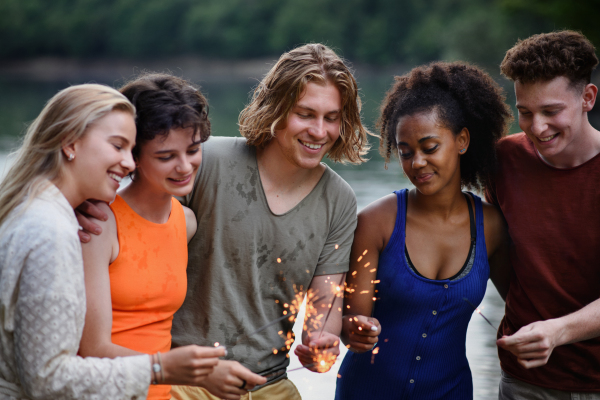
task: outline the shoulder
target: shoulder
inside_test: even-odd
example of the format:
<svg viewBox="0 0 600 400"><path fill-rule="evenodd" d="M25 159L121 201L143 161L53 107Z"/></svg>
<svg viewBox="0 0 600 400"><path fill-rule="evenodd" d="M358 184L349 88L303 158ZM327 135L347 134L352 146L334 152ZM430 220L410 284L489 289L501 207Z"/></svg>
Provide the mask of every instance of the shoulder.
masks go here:
<svg viewBox="0 0 600 400"><path fill-rule="evenodd" d="M338 174L333 170L329 166L325 165L325 170L322 178L324 187L323 188L324 191L338 197L350 199L356 202L356 197L354 192L350 185Z"/></svg>
<svg viewBox="0 0 600 400"><path fill-rule="evenodd" d="M371 203L358 213L359 224L367 222L376 225L389 221L392 214L395 218L397 211L397 195L393 193L381 198Z"/></svg>
<svg viewBox="0 0 600 400"><path fill-rule="evenodd" d="M229 137L211 136L207 141L202 144L203 150L207 152L227 155L233 151L242 151L247 150L253 147L246 145L246 139L241 137Z"/></svg>
<svg viewBox="0 0 600 400"><path fill-rule="evenodd" d="M197 230L197 219L195 214L189 207L182 206L185 219L185 224L187 236L187 240L189 244L189 242L195 234Z"/></svg>
<svg viewBox="0 0 600 400"><path fill-rule="evenodd" d="M484 233L486 238L486 242L492 251L501 241L504 237L508 235L506 222L499 208L482 200L482 206L484 225Z"/></svg>
<svg viewBox="0 0 600 400"><path fill-rule="evenodd" d="M506 136L499 140L497 146L497 150L500 156L501 155L509 154L515 151L524 150L530 147L529 144L530 142L524 132L520 132Z"/></svg>
<svg viewBox="0 0 600 400"><path fill-rule="evenodd" d="M98 208L106 213L109 218L105 221L98 220L94 218L89 218L103 230L99 235L91 235L91 240L86 243L82 243L82 248L84 256L91 254L95 256L100 252L104 253L104 252L112 254L114 249L118 249L118 238L117 223L115 213L119 210L114 210L107 204L103 202L100 202L95 204ZM111 256L111 261L112 263L114 257Z"/></svg>

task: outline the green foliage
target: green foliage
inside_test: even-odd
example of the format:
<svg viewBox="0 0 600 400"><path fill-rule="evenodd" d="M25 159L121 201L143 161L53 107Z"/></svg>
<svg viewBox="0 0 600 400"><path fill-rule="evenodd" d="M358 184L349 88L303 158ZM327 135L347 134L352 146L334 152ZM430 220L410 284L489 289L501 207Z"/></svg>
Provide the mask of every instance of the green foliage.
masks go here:
<svg viewBox="0 0 600 400"><path fill-rule="evenodd" d="M484 65L498 65L504 52L520 37L557 28L580 29L599 45L600 41L600 24L595 20L600 0L580 0L576 2L561 0L403 0L100 0L1 0L0 5L0 59L23 58L50 55L84 58L116 57L147 58L190 54L205 57L228 58L246 58L277 55L302 43L323 42L336 49L350 60L382 65L394 63L413 64L438 59L471 61Z"/></svg>

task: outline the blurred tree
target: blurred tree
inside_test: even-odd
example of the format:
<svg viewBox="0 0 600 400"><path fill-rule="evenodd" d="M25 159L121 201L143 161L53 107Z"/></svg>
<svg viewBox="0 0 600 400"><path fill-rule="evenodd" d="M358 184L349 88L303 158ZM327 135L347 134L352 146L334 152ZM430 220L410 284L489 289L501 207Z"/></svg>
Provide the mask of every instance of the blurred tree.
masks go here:
<svg viewBox="0 0 600 400"><path fill-rule="evenodd" d="M0 0L0 59L23 58L49 55L84 58L113 57L151 58L191 54L203 57L240 58L275 56L300 44L310 42L323 42L336 49L346 58L370 64L416 64L438 59L470 61L496 69L504 52L521 37L558 28L580 29L594 41L600 45L600 27L595 18L600 0L580 0L576 2L561 0L414 0L202 0Z"/></svg>

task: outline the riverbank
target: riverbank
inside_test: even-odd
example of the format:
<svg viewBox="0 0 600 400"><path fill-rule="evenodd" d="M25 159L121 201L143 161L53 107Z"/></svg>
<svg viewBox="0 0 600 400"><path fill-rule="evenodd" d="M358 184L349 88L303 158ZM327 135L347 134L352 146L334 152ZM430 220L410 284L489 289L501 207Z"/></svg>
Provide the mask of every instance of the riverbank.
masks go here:
<svg viewBox="0 0 600 400"><path fill-rule="evenodd" d="M178 57L158 59L82 59L47 57L19 60L0 61L0 76L9 77L13 79L43 82L80 81L110 81L129 78L143 71L169 72L193 81L208 81L216 83L224 81L230 82L256 81L266 74L277 60L278 56L255 59L233 60L207 59L199 57ZM385 67L378 67L365 64L354 64L350 63L358 76L392 75L402 73L409 68L402 65L392 65Z"/></svg>

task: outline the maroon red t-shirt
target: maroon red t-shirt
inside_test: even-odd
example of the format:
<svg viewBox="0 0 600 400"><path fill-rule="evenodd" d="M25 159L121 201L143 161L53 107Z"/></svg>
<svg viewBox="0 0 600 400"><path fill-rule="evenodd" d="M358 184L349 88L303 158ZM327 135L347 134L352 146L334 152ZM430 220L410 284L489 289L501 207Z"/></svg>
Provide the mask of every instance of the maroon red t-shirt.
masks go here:
<svg viewBox="0 0 600 400"><path fill-rule="evenodd" d="M567 169L556 169L542 161L531 142L522 132L502 139L498 145L499 171L486 195L488 201L500 207L508 224L508 230L514 244L510 254L514 272L506 302L506 313L499 330L499 335L511 335L524 326L536 321L560 317L574 312L600 298L600 154L578 167ZM520 380L539 386L566 391L600 391L600 338L589 340L555 348L547 365L527 370L520 365L513 354L500 348L499 353L502 369Z"/></svg>

